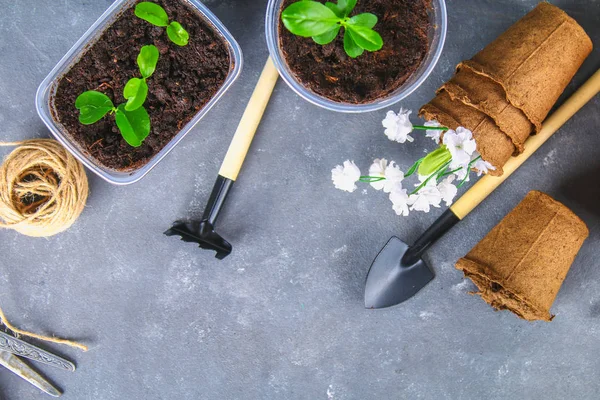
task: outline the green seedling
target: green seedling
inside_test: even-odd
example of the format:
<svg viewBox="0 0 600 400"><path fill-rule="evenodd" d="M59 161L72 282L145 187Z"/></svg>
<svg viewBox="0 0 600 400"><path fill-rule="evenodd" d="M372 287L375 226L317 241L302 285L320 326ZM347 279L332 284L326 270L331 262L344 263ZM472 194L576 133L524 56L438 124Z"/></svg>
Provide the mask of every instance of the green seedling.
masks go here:
<svg viewBox="0 0 600 400"><path fill-rule="evenodd" d="M148 87L147 80L154 73L159 57L159 52L155 45L147 45L142 48L137 58L137 62L142 78L132 78L125 85L123 93L124 98L128 100L125 106L125 110L129 111L133 111L139 108L145 103L148 93Z"/></svg>
<svg viewBox="0 0 600 400"><path fill-rule="evenodd" d="M282 20L285 27L295 35L303 37L311 37L317 44L324 45L331 43L338 35L342 27L344 28L343 42L345 51L350 57L355 58L363 54L365 50L370 51L376 51L381 49L383 45L383 39L377 32L372 29L378 22L378 17L370 13L364 13L349 17L358 0L340 0L336 3L328 2L324 4L311 0L302 0L289 5L282 13Z"/></svg>
<svg viewBox="0 0 600 400"><path fill-rule="evenodd" d="M149 134L151 128L150 119L146 109L142 106L132 111L127 111L124 103L115 108L113 103L109 97L102 93L97 91L86 91L76 98L75 107L80 111L79 120L81 124L88 125L94 124L108 114L114 115L117 126L125 141L130 145L138 148Z"/></svg>
<svg viewBox="0 0 600 400"><path fill-rule="evenodd" d="M139 147L151 130L151 122L147 111L143 106L147 98L148 90L147 79L152 76L156 69L159 57L159 50L153 45L147 45L142 48L137 58L137 62L142 78L132 78L126 84L123 91L123 95L127 102L116 107L108 96L98 91L87 91L78 96L74 106L80 111L79 120L83 125L90 125L96 123L106 115L110 114L115 116L115 121L120 132L126 142L133 147Z"/></svg>
<svg viewBox="0 0 600 400"><path fill-rule="evenodd" d="M182 46L186 46L189 41L189 34L178 21L169 21L169 17L164 8L157 4L150 2L141 2L136 5L135 10L135 15L140 18L158 27L166 27L167 34L170 40L177 45Z"/></svg>

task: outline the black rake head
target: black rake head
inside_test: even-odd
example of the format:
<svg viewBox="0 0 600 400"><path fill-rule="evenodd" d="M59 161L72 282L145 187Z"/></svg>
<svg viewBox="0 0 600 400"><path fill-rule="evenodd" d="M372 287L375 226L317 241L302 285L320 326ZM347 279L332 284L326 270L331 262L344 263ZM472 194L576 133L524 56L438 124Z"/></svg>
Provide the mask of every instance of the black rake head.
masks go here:
<svg viewBox="0 0 600 400"><path fill-rule="evenodd" d="M216 251L216 258L222 260L232 252L232 245L214 231L213 225L208 220L204 220L200 222L188 222L176 221L171 228L164 232L165 235L170 236L181 236L181 240L185 242L198 243L200 248Z"/></svg>

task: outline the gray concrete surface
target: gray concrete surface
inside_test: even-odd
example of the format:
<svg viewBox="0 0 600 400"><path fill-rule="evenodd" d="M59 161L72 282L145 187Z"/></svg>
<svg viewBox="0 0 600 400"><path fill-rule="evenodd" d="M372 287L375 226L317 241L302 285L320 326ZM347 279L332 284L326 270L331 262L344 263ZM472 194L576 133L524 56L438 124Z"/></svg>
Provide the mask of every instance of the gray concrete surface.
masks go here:
<svg viewBox="0 0 600 400"><path fill-rule="evenodd" d="M27 329L75 338L91 345L87 354L54 345L49 348L77 362L75 374L34 365L65 391L66 399L600 399L600 261L600 157L600 98L596 97L476 211L427 253L438 277L412 300L390 310L370 311L363 308L363 283L371 260L392 234L411 241L442 212L396 217L386 197L373 191L350 194L335 190L330 181L330 168L348 158L366 167L373 158L384 156L407 168L432 142L420 137L413 145L392 145L383 134L380 122L386 111L360 115L338 115L307 104L282 83L278 84L242 174L219 223L219 229L234 245L234 254L220 263L210 253L161 234L175 218L200 216L219 165L267 55L263 18L266 1L213 0L206 2L238 38L247 59L241 79L222 101L167 158L140 183L127 187L114 187L91 175L91 194L87 208L73 229L52 239L31 239L6 230L0 231L0 304L14 324ZM526 323L507 312L495 312L479 298L467 294L473 288L452 265L532 189L543 190L564 202L588 223L591 233L564 284L552 310L557 315L553 323ZM110 0L0 0L0 138L8 141L49 135L34 110L36 87L68 49L110 4ZM472 55L535 5L535 0L449 1L449 41L430 79L401 105L416 111L451 74L456 63ZM582 23L595 43L600 45L600 1L553 1ZM0 368L0 397L7 399L42 399L44 395L6 370ZM598 47L566 91L570 93L600 66Z"/></svg>

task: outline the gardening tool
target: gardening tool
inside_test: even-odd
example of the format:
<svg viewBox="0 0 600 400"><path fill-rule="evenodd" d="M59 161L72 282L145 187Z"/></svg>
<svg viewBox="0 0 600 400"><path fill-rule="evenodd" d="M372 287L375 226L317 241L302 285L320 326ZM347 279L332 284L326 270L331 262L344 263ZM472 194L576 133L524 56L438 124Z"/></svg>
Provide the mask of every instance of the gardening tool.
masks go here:
<svg viewBox="0 0 600 400"><path fill-rule="evenodd" d="M6 351L0 351L0 364L15 374L46 393L54 397L60 397L62 393L33 369L26 364L18 357Z"/></svg>
<svg viewBox="0 0 600 400"><path fill-rule="evenodd" d="M23 357L64 370L75 371L75 365L71 362L42 349L16 338L4 332L0 331L0 364L9 370L51 396L59 397L61 392L34 370L30 367L17 356Z"/></svg>
<svg viewBox="0 0 600 400"><path fill-rule="evenodd" d="M8 352L29 359L65 370L71 371L75 371L75 365L71 362L23 341L12 336L4 332L0 331L0 350Z"/></svg>
<svg viewBox="0 0 600 400"><path fill-rule="evenodd" d="M0 331L0 364L23 379L50 395L58 398L62 393L33 369L19 358L23 357L64 370L75 371L75 365L71 362L42 349L14 337L4 332Z"/></svg>
<svg viewBox="0 0 600 400"><path fill-rule="evenodd" d="M219 214L244 161L256 131L269 100L279 75L270 57L266 63L233 138L220 170L201 221L184 222L180 221L175 222L174 226L164 233L168 236L179 235L184 242L198 243L202 249L216 250L216 258L223 259L232 252L231 244L215 232L214 228Z"/></svg>
<svg viewBox="0 0 600 400"><path fill-rule="evenodd" d="M421 257L426 250L449 230L464 218L519 167L571 117L600 91L600 69L559 108L545 121L539 133L526 140L524 153L508 160L504 167L504 174L499 177L487 175L482 178L435 221L433 225L411 246L396 237L392 237L374 260L367 275L365 294L365 308L383 308L399 304L414 295L434 278L434 273Z"/></svg>

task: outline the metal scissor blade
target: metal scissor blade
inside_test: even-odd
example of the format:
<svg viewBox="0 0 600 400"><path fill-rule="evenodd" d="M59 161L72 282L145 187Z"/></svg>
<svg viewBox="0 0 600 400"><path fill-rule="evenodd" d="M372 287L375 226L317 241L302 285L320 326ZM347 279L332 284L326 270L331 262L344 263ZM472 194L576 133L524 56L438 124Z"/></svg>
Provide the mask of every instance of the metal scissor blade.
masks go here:
<svg viewBox="0 0 600 400"><path fill-rule="evenodd" d="M55 355L30 344L16 338L10 335L0 331L0 350L6 351L22 357L53 366L64 370L75 371L75 365L71 362Z"/></svg>
<svg viewBox="0 0 600 400"><path fill-rule="evenodd" d="M46 393L54 397L60 397L62 393L35 371L16 356L6 351L0 351L0 365L1 365Z"/></svg>

